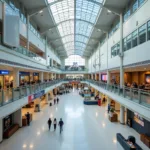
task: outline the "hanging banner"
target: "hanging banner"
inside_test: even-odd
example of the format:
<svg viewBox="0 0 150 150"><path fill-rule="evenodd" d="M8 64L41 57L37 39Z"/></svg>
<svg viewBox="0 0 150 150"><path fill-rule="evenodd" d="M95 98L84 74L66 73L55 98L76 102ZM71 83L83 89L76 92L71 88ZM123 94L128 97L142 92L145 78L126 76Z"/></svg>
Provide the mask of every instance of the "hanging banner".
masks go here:
<svg viewBox="0 0 150 150"><path fill-rule="evenodd" d="M42 96L45 94L45 90L43 90L41 91L36 93L32 95L28 96L28 103L31 103L33 100Z"/></svg>

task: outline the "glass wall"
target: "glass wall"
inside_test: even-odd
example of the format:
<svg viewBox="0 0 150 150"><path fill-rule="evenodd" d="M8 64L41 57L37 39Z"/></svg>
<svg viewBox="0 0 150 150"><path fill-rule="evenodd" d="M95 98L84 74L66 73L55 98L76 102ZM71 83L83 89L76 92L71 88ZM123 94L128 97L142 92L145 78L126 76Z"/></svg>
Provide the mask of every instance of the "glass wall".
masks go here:
<svg viewBox="0 0 150 150"><path fill-rule="evenodd" d="M111 57L114 57L118 55L120 50L120 42L118 42L118 43L114 45L111 49Z"/></svg>
<svg viewBox="0 0 150 150"><path fill-rule="evenodd" d="M77 55L73 55L69 56L66 60L65 58L65 66L72 66L76 64L79 66L85 66L85 58L84 60L81 56Z"/></svg>

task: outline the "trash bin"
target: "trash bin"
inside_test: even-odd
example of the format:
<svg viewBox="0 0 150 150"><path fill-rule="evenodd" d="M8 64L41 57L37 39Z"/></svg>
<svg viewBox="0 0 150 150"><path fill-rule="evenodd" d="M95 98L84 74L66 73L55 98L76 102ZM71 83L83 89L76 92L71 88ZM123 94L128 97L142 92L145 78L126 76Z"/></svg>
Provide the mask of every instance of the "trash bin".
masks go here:
<svg viewBox="0 0 150 150"><path fill-rule="evenodd" d="M101 99L98 100L98 105L101 106Z"/></svg>

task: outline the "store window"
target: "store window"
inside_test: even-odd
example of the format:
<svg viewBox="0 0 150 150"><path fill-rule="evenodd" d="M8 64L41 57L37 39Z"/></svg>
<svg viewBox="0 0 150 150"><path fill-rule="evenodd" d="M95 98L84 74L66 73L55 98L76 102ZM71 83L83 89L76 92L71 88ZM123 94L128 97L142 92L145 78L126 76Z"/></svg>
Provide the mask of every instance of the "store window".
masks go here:
<svg viewBox="0 0 150 150"><path fill-rule="evenodd" d="M138 0L139 2L139 7L143 4L145 0Z"/></svg>
<svg viewBox="0 0 150 150"><path fill-rule="evenodd" d="M111 57L114 57L118 55L120 50L120 43L118 43L112 47L111 50Z"/></svg>
<svg viewBox="0 0 150 150"><path fill-rule="evenodd" d="M149 20L147 27L148 25L148 34L147 32L148 36L148 40L150 40L150 22Z"/></svg>
<svg viewBox="0 0 150 150"><path fill-rule="evenodd" d="M124 21L126 21L131 14L130 8L124 15Z"/></svg>
<svg viewBox="0 0 150 150"><path fill-rule="evenodd" d="M128 50L132 48L132 35L131 33L128 37L127 35L126 41L127 39L126 44L127 42L126 50Z"/></svg>
<svg viewBox="0 0 150 150"><path fill-rule="evenodd" d="M139 29L139 44L141 44L145 42L146 42L146 24L142 25Z"/></svg>
<svg viewBox="0 0 150 150"><path fill-rule="evenodd" d="M132 12L134 13L138 8L138 0L135 0L135 1L132 7Z"/></svg>
<svg viewBox="0 0 150 150"><path fill-rule="evenodd" d="M136 29L132 34L132 47L136 47L138 43L137 44L138 36L138 31Z"/></svg>
<svg viewBox="0 0 150 150"><path fill-rule="evenodd" d="M126 38L124 38L123 41L123 50L126 51L126 46L127 42L126 44Z"/></svg>

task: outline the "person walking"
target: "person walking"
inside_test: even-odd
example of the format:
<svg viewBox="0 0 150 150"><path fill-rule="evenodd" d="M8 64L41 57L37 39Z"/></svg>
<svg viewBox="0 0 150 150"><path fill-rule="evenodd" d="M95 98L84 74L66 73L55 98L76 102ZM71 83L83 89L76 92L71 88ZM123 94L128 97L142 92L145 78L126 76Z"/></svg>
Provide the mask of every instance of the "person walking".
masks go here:
<svg viewBox="0 0 150 150"><path fill-rule="evenodd" d="M54 106L56 103L56 99L54 99Z"/></svg>
<svg viewBox="0 0 150 150"><path fill-rule="evenodd" d="M111 108L110 104L108 104L108 113L109 113Z"/></svg>
<svg viewBox="0 0 150 150"><path fill-rule="evenodd" d="M52 121L51 118L49 118L48 123L49 130L50 130Z"/></svg>
<svg viewBox="0 0 150 150"><path fill-rule="evenodd" d="M30 115L28 111L26 115L27 121L27 125L30 126Z"/></svg>
<svg viewBox="0 0 150 150"><path fill-rule="evenodd" d="M64 122L62 120L62 119L61 117L58 125L60 126L60 135L63 130L63 128Z"/></svg>
<svg viewBox="0 0 150 150"><path fill-rule="evenodd" d="M53 124L54 126L54 130L55 132L57 125L57 121L55 117Z"/></svg>
<svg viewBox="0 0 150 150"><path fill-rule="evenodd" d="M57 96L57 105L59 102L59 98Z"/></svg>

